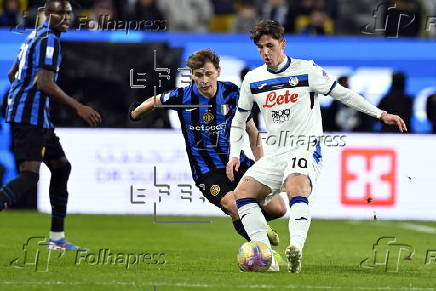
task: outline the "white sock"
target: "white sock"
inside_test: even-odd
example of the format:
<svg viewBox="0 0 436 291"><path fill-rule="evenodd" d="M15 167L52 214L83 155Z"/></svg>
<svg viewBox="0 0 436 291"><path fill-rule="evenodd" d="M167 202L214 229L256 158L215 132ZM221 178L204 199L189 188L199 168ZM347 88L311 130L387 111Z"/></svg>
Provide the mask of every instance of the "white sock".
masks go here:
<svg viewBox="0 0 436 291"><path fill-rule="evenodd" d="M296 203L291 206L290 211L289 229L290 233L290 244L295 246L301 250L302 250L304 246L311 221L311 217L308 204L303 202L301 203Z"/></svg>
<svg viewBox="0 0 436 291"><path fill-rule="evenodd" d="M244 226L244 228L251 240L252 241L260 241L264 243L271 249L271 245L267 236L267 222L264 216L261 211L261 209L257 203L248 203L238 208L238 213Z"/></svg>
<svg viewBox="0 0 436 291"><path fill-rule="evenodd" d="M63 231L61 232L56 232L50 231L50 239L53 240L59 240L65 237L65 235Z"/></svg>

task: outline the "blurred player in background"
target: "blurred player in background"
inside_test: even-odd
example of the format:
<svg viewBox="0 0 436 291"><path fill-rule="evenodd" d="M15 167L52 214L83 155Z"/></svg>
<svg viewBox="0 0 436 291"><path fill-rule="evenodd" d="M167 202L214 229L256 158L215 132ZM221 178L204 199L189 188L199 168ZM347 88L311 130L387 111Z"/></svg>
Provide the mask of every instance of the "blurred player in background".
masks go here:
<svg viewBox="0 0 436 291"><path fill-rule="evenodd" d="M257 102L265 122L268 133L264 156L247 171L235 190L239 215L246 230L252 241L261 241L269 245L266 233L267 225L259 206L259 201L278 192L284 187L290 200L290 218L289 222L290 244L285 252L288 262L288 271L293 272L300 272L302 252L311 220L308 203L308 198L320 173L322 161L321 144L323 134L318 94L330 95L334 98L355 109L379 119L386 124L397 125L402 132L407 130L404 121L398 116L384 112L371 104L358 94L340 85L311 60L290 59L284 52L286 44L283 25L275 21L267 20L256 25L251 33L251 38L256 45L265 64L247 73L242 85L237 111L233 119L230 136L231 147L230 160L227 166L228 177L233 181L233 169L238 168L241 162L239 155L243 141L243 133L253 105ZM269 137L283 137L282 133L290 138L281 141L268 143ZM304 143L293 142L292 137L302 137L306 139Z"/></svg>
<svg viewBox="0 0 436 291"><path fill-rule="evenodd" d="M45 14L47 21L31 33L21 47L17 60L11 69L8 76L11 83L8 98L8 105L6 113L6 121L11 123L13 138L13 149L15 157L19 165L20 175L0 189L0 210L8 207L17 202L22 194L36 186L39 179L39 171L41 162L45 162L51 173L49 192L52 214L49 247L53 249L80 250L81 248L66 241L64 231L64 222L68 197L67 184L71 168L60 143L59 139L55 134L49 111L50 101L57 101L74 109L78 115L91 126L95 126L102 121L100 115L90 107L83 105L69 96L55 83L61 61L60 33L67 31L71 23L72 13L72 7L68 0L48 0L45 4Z"/></svg>
<svg viewBox="0 0 436 291"><path fill-rule="evenodd" d="M178 88L163 94L152 97L141 103L132 104L128 116L133 120L139 120L142 115L152 110L157 106L165 105L170 109L176 110L180 119L182 132L185 139L186 149L191 168L193 179L203 195L209 202L222 209L223 212L231 216L236 231L245 239L250 240L239 218L233 191L241 177L254 162L245 155L243 151L238 152L238 158L241 162L239 167L235 168L235 181L230 181L226 176L226 165L228 161L229 147L229 137L231 121L236 111L239 94L239 89L235 84L228 82L222 82L217 80L220 74L219 56L207 49L203 49L192 54L189 58L187 64L192 70L193 84L184 88ZM263 201L262 210L267 220L278 218L285 214L286 208L283 199L278 196L271 201ZM251 117L246 120L246 131L249 136L251 149L257 161L263 154L259 133ZM278 245L278 236L268 225L268 237L272 244Z"/></svg>

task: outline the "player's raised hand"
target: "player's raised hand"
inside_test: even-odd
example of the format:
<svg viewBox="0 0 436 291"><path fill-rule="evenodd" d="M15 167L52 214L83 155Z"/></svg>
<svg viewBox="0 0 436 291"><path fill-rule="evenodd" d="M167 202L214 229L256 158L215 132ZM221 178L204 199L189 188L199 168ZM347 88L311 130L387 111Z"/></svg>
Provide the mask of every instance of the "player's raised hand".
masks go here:
<svg viewBox="0 0 436 291"><path fill-rule="evenodd" d="M226 174L228 178L230 181L234 181L234 171L238 171L240 166L240 162L238 158L234 157L232 158L231 158L227 164L226 169Z"/></svg>
<svg viewBox="0 0 436 291"><path fill-rule="evenodd" d="M92 127L96 127L102 120L100 114L90 107L91 106L82 105L77 109L77 112L78 116L84 120L86 122Z"/></svg>
<svg viewBox="0 0 436 291"><path fill-rule="evenodd" d="M396 125L402 133L407 131L407 128L403 119L397 115L390 114L386 112L383 112L380 118L380 120L386 124L391 125Z"/></svg>

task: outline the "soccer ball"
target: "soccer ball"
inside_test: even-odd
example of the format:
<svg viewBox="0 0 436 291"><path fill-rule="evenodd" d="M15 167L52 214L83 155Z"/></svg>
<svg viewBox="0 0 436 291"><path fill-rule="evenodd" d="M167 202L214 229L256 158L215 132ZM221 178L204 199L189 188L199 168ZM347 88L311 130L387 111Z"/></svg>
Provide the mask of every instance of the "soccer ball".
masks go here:
<svg viewBox="0 0 436 291"><path fill-rule="evenodd" d="M255 272L263 272L268 270L271 265L272 261L272 252L265 243L258 241L254 241L250 242L245 242L240 248L237 257L239 267L242 271Z"/></svg>

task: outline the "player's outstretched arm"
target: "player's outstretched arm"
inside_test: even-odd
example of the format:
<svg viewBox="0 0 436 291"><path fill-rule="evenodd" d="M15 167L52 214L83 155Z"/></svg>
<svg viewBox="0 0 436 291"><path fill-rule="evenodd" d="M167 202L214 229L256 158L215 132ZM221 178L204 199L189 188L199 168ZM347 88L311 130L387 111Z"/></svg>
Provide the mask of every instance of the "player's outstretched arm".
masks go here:
<svg viewBox="0 0 436 291"><path fill-rule="evenodd" d="M154 106L158 106L162 105L160 95L157 95L156 98L154 96L149 98L143 102L142 103L138 102L133 103L130 107L129 110L129 117L132 121L136 121L140 120L141 116L151 111L156 107Z"/></svg>
<svg viewBox="0 0 436 291"><path fill-rule="evenodd" d="M252 118L246 124L246 131L249 137L250 145L250 147L254 156L256 161L260 159L263 155L263 148L261 140L260 134Z"/></svg>
<svg viewBox="0 0 436 291"><path fill-rule="evenodd" d="M70 107L74 109L79 117L81 118L91 126L94 127L101 123L101 118L100 114L90 107L82 104L73 98L69 96L55 83L54 78L54 72L42 69L37 72L37 88L46 94L52 99Z"/></svg>
<svg viewBox="0 0 436 291"><path fill-rule="evenodd" d="M334 98L340 101L344 104L354 109L364 113L371 116L379 119L386 124L390 125L394 125L398 126L399 130L403 132L407 131L406 125L402 118L397 115L390 114L378 108L367 101L364 97L353 91L347 88L342 87L340 84L336 84L335 88L329 94Z"/></svg>

